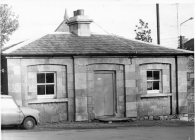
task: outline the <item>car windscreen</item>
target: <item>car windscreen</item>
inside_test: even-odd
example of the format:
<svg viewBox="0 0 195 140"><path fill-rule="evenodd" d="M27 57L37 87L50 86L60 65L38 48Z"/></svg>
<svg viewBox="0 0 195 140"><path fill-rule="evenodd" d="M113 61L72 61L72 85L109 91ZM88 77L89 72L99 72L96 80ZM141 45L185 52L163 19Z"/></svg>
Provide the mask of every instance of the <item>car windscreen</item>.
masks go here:
<svg viewBox="0 0 195 140"><path fill-rule="evenodd" d="M5 99L1 99L1 108L11 108L9 109L14 108L12 109L17 108L18 108L18 107L14 101L12 100L14 99L9 99L3 98Z"/></svg>

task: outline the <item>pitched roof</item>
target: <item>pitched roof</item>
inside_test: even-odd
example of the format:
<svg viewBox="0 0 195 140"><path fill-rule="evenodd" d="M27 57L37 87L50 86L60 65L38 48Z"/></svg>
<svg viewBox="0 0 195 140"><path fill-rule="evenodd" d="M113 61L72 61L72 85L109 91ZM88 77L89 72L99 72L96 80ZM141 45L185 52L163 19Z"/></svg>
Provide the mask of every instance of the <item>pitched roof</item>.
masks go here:
<svg viewBox="0 0 195 140"><path fill-rule="evenodd" d="M191 39L185 43L184 44L184 48L188 50L194 51L194 38Z"/></svg>
<svg viewBox="0 0 195 140"><path fill-rule="evenodd" d="M35 39L36 40L27 41L8 49L4 51L3 52L4 55L19 56L42 56L46 55L63 56L76 56L83 55L87 56L96 55L109 56L113 55L117 56L142 55L152 56L155 55L155 56L162 55L187 55L192 54L192 53L174 49L169 48L140 41L128 39L121 37L109 35L104 35L92 34L92 35L88 37L78 36L70 33L64 32L55 32L57 33L48 34Z"/></svg>
<svg viewBox="0 0 195 140"><path fill-rule="evenodd" d="M59 25L55 31L56 32L69 32L69 27L66 22L69 21L69 17L68 16L66 8L65 10L64 19L62 23Z"/></svg>
<svg viewBox="0 0 195 140"><path fill-rule="evenodd" d="M57 28L55 31L56 32L69 32L69 27L66 23L66 21L63 21Z"/></svg>
<svg viewBox="0 0 195 140"><path fill-rule="evenodd" d="M6 47L4 47L0 50L3 51L4 51L9 49L17 45L23 43L21 42L25 42L23 41L16 43Z"/></svg>

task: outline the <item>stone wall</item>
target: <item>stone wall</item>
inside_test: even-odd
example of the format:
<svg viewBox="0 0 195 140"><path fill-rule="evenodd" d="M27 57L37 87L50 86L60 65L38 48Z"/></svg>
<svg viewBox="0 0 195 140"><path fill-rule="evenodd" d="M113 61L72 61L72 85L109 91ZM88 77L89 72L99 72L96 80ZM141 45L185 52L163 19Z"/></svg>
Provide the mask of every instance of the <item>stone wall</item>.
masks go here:
<svg viewBox="0 0 195 140"><path fill-rule="evenodd" d="M60 113L60 119L62 120L66 120L73 121L74 119L74 100L73 77L73 63L72 59L64 58L59 58L57 59L53 58L37 59L39 58L31 59L26 59L22 58L24 59L9 59L7 60L8 72L8 87L9 95L12 95L13 97L20 106L31 106L32 108L36 108L40 110L42 116L52 115L53 116L48 116L46 120L41 119L43 122L47 121L51 122L51 121L54 116L55 119L55 115L51 114L51 112L45 112L53 109L59 107L60 111L62 107L67 107L67 109L64 109L65 113ZM37 97L36 74L39 72L51 72L51 71L55 73L56 75L56 95L52 98L54 99L48 101L48 99L40 100L44 102L42 103L38 101L40 101ZM64 99L63 101L59 99ZM39 102L39 104L36 103ZM42 106L43 110L41 108ZM60 105L63 104L65 105Z"/></svg>
<svg viewBox="0 0 195 140"><path fill-rule="evenodd" d="M9 94L13 96L17 103L22 106L30 106L38 109L42 112L41 116L45 116L50 115L45 121L53 122L57 120L82 121L93 119L95 118L94 109L94 73L97 71L111 71L115 73L116 78L115 82L116 98L116 116L123 117L133 117L156 116L167 116L171 114L176 114L176 97L175 58L171 57L152 57L142 58L114 57L110 58L106 57L96 58L79 58L77 57L73 59L66 58L24 59L7 59L8 87ZM193 105L189 105L189 98L192 99L192 89L189 88L192 84L192 82L189 78L188 82L188 90L187 87L187 80L186 57L178 57L179 102L179 111L182 115L192 110ZM37 100L36 87L36 72L52 71L56 73L57 81L57 88L55 99L44 101ZM152 69L158 69L161 71L162 81L161 79L162 85L161 93L152 95L147 93L146 71ZM188 77L192 77L189 73ZM51 113L53 109L54 114ZM64 110L64 113L60 112Z"/></svg>
<svg viewBox="0 0 195 140"><path fill-rule="evenodd" d="M152 57L150 58L91 58L89 59L85 58L79 59L78 57L75 61L75 77L76 99L76 120L79 121L86 120L94 118L93 109L93 74L93 70L112 70L122 74L124 76L119 83L124 82L124 87L120 88L117 92L117 96L120 95L117 99L124 100L124 104L122 101L122 106L116 108L121 108L122 111L124 106L124 116L129 117L154 116L170 115L176 113L176 89L175 66L175 58L172 57L168 58ZM160 93L156 95L156 94L149 95L147 92L146 71L149 69L157 69L161 71L162 79L162 88ZM179 69L179 74L183 74L178 77L184 82L178 84L182 87L179 87L179 97L180 112L183 108L184 113L186 111L185 106L185 102L186 98L182 98L188 93L185 91L185 85L187 84L187 80L184 78L186 73L185 72L186 70L181 64L185 63L185 57L179 58L178 63ZM118 71L117 69L117 65L120 65L121 68L124 67L124 70ZM124 99L119 93L124 89ZM120 87L116 87L117 90Z"/></svg>
<svg viewBox="0 0 195 140"><path fill-rule="evenodd" d="M16 101L18 105L22 106L23 105L22 98L22 88L23 90L22 86L24 85L24 79L22 82L22 78L23 74L22 76L23 71L22 71L23 69L21 67L21 63L20 59L8 59L7 61L7 65L8 69L7 67L8 81L8 89L9 95L13 96L14 100Z"/></svg>
<svg viewBox="0 0 195 140"><path fill-rule="evenodd" d="M188 60L187 62L187 57L178 57L178 88L179 104L179 114L184 114L188 113L188 108L187 93L187 64Z"/></svg>
<svg viewBox="0 0 195 140"><path fill-rule="evenodd" d="M175 95L176 91L175 86L175 62L174 58L161 58L157 57L155 58L137 58L133 61L136 68L136 75L138 75L136 79L136 86L138 90L136 91L136 95L137 109L138 117L151 116L156 116L169 115L175 113L176 105L176 100ZM160 70L161 74L161 85L162 85L160 93L156 93L150 94L152 93L147 93L147 70Z"/></svg>
<svg viewBox="0 0 195 140"><path fill-rule="evenodd" d="M53 103L49 102L51 103L35 103L29 104L29 107L36 109L40 111L40 118L39 118L41 123L52 123L62 121L67 121L68 119L68 112L67 103L60 102L58 103Z"/></svg>
<svg viewBox="0 0 195 140"><path fill-rule="evenodd" d="M187 88L188 96L187 94L188 104L188 117L189 121L194 121L194 111L195 113L194 106L194 72L188 72L187 74L188 78L187 76L188 83L187 84Z"/></svg>
<svg viewBox="0 0 195 140"><path fill-rule="evenodd" d="M190 121L194 121L194 112L195 114L194 105L194 58L195 57L192 56L188 57L188 66L187 79L188 83L187 84L187 93L188 93L187 97L188 101L188 120Z"/></svg>
<svg viewBox="0 0 195 140"><path fill-rule="evenodd" d="M124 77L125 65L130 65L131 63L130 59L128 58L76 58L75 61L75 85L76 105L76 121L81 121L85 120L94 119L95 116L94 111L94 99L93 101L94 93L94 72L97 71L105 70L110 71L114 71L116 74L116 88L117 108L117 114L115 115L121 116L125 116L125 111L126 113L125 106L125 100L124 96L125 88L125 81Z"/></svg>
<svg viewBox="0 0 195 140"><path fill-rule="evenodd" d="M150 116L162 116L166 115L166 116L171 114L171 109L170 98L172 97L167 96L169 97L152 97L142 98L138 103L138 115L139 117Z"/></svg>

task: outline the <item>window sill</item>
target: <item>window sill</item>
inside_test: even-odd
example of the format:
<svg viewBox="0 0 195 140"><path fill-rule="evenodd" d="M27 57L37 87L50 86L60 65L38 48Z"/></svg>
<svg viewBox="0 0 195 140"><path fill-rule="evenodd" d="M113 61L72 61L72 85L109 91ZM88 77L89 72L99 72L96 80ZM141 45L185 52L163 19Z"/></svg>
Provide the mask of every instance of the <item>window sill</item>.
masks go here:
<svg viewBox="0 0 195 140"><path fill-rule="evenodd" d="M65 98L61 99L37 99L29 101L28 104L36 104L49 103L55 103L64 102L68 102L68 98Z"/></svg>
<svg viewBox="0 0 195 140"><path fill-rule="evenodd" d="M145 98L156 97L165 97L172 96L172 94L168 94L158 93L155 93L151 94L141 95L141 98Z"/></svg>

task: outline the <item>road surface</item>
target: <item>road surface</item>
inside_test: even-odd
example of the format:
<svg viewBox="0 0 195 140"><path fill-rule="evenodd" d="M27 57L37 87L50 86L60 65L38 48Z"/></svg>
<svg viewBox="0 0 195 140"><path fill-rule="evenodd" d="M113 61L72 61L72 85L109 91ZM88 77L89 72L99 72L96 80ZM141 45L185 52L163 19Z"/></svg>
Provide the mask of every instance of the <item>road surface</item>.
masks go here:
<svg viewBox="0 0 195 140"><path fill-rule="evenodd" d="M194 140L194 129L192 126L188 127L160 127L156 126L154 127L124 127L120 128L104 129L90 129L68 130L49 130L37 131L17 130L2 130L1 135L2 140Z"/></svg>

